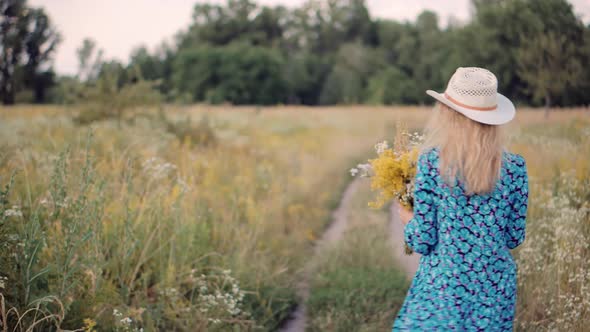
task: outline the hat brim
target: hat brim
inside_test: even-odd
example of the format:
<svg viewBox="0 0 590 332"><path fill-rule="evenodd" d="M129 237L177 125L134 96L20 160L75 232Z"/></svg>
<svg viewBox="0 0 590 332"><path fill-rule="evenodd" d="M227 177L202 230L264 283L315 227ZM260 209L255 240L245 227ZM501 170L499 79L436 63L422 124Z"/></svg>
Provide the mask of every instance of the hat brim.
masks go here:
<svg viewBox="0 0 590 332"><path fill-rule="evenodd" d="M474 110L458 105L448 99L442 94L432 90L427 90L426 93L439 101L469 118L475 121L486 124L497 125L505 124L513 119L515 115L515 106L508 98L501 94L497 93L497 106L495 110L482 111Z"/></svg>

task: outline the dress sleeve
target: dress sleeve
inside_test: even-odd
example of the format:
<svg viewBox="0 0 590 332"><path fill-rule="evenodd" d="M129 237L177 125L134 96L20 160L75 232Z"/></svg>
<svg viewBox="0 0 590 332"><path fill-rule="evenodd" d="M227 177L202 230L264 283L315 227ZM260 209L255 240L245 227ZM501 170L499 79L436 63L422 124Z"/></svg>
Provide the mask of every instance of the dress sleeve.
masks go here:
<svg viewBox="0 0 590 332"><path fill-rule="evenodd" d="M521 156L517 156L517 163L519 167L517 169L513 174L514 192L511 194L510 207L504 234L507 247L513 249L520 245L525 240L525 230L528 201L528 177L525 160Z"/></svg>
<svg viewBox="0 0 590 332"><path fill-rule="evenodd" d="M424 255L429 254L434 248L437 243L436 209L434 205L434 200L436 184L433 178L435 174L433 167L426 154L422 154L418 160L414 191L414 206L413 208L414 216L405 227L404 232L405 241L414 251Z"/></svg>

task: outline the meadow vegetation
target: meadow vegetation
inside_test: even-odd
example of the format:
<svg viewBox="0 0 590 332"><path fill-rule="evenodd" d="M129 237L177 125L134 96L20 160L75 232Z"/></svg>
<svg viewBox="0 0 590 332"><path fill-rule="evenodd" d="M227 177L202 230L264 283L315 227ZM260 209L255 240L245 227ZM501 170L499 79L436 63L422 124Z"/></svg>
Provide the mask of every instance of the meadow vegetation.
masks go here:
<svg viewBox="0 0 590 332"><path fill-rule="evenodd" d="M514 134L512 148L526 157L530 180L530 209L528 215L527 233L525 242L516 252L518 267L518 284L517 327L522 330L533 331L583 331L587 329L590 315L590 270L588 263L590 256L590 116L582 117L559 124L533 123L529 125L522 125L520 130Z"/></svg>
<svg viewBox="0 0 590 332"><path fill-rule="evenodd" d="M186 117L193 118L195 125L184 130L194 135L180 135L151 120L140 118L132 125L115 119L95 122L92 126L76 126L62 109L21 107L2 110L0 165L2 184L1 270L3 299L8 317L2 318L9 326L20 324L23 330L43 317L48 317L43 326L56 325L69 329L94 326L99 330L168 329L194 329L227 330L228 325L251 329L272 330L288 313L295 302L294 283L313 242L323 230L349 176L347 165L371 146L376 133L383 132L393 117L366 117L361 113L335 109L313 112L302 109L199 108L167 110L170 122L187 124ZM40 312L23 313L43 300ZM214 138L216 143L197 139L201 134Z"/></svg>
<svg viewBox="0 0 590 332"><path fill-rule="evenodd" d="M369 181L361 181L360 188L354 195L348 217L348 226L342 239L317 257L313 262L316 267L311 283L311 294L308 301L309 331L387 331L391 329L395 316L403 301L410 283L405 274L397 267L391 246L404 244L392 244L389 238L389 209L378 209L367 208L367 202L372 195Z"/></svg>
<svg viewBox="0 0 590 332"><path fill-rule="evenodd" d="M412 107L333 107L321 108L287 107L165 107L166 121L157 119L158 109L142 110L155 116L120 122L116 118L79 125L64 108L19 106L0 111L0 322L23 331L35 324L38 330L79 329L102 331L177 330L276 330L297 302L296 283L315 243L325 228L346 184L351 179L348 169L373 154L372 144L393 137L394 122L405 121L410 129L422 127L429 109ZM590 118L586 110L554 111L547 122L540 112L522 110L509 128L511 149L526 156L531 186L530 207L526 242L514 252L519 264L519 289L516 327L520 330L555 330L582 331L590 316L590 272L588 268L590 233ZM342 242L326 253L312 282L311 330L380 330L390 325L408 284L398 273L389 254L384 229L387 218L385 211L369 210L365 203L372 197L365 186L355 197L349 231Z"/></svg>

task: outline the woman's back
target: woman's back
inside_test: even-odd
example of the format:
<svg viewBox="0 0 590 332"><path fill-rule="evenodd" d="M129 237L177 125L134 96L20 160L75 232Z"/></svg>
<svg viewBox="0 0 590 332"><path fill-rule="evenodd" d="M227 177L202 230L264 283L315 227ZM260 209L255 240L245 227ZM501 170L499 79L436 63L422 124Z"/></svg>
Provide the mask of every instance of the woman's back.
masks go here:
<svg viewBox="0 0 590 332"><path fill-rule="evenodd" d="M526 200L528 193L525 162L521 156L504 151L500 177L494 190L487 194L466 195L464 187L460 181L454 186L447 185L440 177L438 149L430 149L423 160L427 163L428 171L434 185L434 204L438 206L437 211L439 245L444 247L440 250L444 250L446 246L455 246L459 243L467 243L486 252L491 251L495 252L514 248L524 240L524 222L526 211ZM465 246L464 251L469 250Z"/></svg>
<svg viewBox="0 0 590 332"><path fill-rule="evenodd" d="M419 158L416 180L414 218L405 228L406 241L416 251L422 254L421 262L409 294L409 300L424 310L420 313L406 313L403 320L396 321L398 327L413 327L417 329L460 327L468 320L467 324L485 329L505 325L507 330L512 323L515 288L516 267L509 250L523 242L528 189L526 166L521 156L507 152L503 153L501 175L494 190L488 194L466 195L464 187L459 180L453 185L446 184L439 172L439 148L426 150ZM434 317L420 315L435 315L441 319Z"/></svg>

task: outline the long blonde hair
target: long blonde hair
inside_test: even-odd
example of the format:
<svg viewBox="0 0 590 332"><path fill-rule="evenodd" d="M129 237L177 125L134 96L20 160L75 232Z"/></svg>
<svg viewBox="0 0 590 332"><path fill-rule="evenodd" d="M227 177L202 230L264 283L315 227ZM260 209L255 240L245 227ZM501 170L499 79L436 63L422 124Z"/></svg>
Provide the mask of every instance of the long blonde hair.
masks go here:
<svg viewBox="0 0 590 332"><path fill-rule="evenodd" d="M440 147L439 163L441 176L448 183L452 185L457 177L463 184L467 194L484 194L493 191L499 178L502 164L502 155L504 148L504 136L501 126L483 124L472 120L453 110L444 104L437 102L427 127L427 137L424 148L435 147Z"/></svg>

